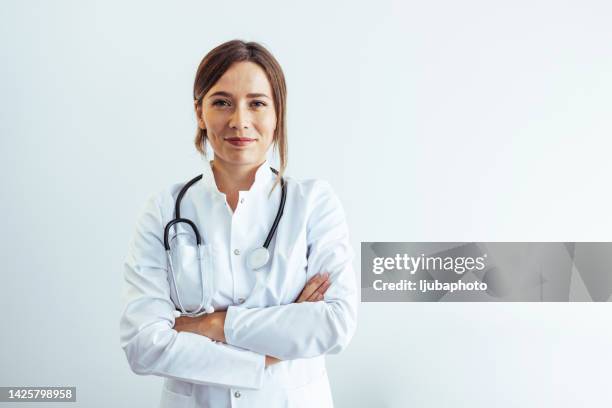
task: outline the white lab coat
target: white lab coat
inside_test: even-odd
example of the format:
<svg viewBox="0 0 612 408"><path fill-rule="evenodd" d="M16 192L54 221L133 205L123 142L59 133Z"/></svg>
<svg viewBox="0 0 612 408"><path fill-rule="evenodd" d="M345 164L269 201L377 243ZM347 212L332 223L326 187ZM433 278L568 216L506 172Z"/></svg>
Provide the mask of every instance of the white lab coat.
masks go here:
<svg viewBox="0 0 612 408"><path fill-rule="evenodd" d="M253 291L256 282L255 273L247 268L246 259L251 250L263 245L277 212L281 194L279 185L269 194L275 179L267 161L257 171L254 183L249 191L240 191L238 204L234 214L227 204L225 195L218 191L209 165L204 166L203 179L192 186L182 200L181 215L195 222L213 260L214 286L213 305L217 311L227 309L225 325L226 344L215 342L204 336L186 332L177 333L173 328L176 297L169 281L166 256L163 244L163 228L174 216L174 202L185 180L151 197L140 216L125 264L125 307L120 324L120 340L132 371L142 375L152 374L165 377L160 407L250 407L332 407L333 403L325 367L325 355L338 353L346 347L355 331L358 299L352 263L354 253L349 243L348 231L342 206L327 182L316 180L299 181L286 177L287 195L284 213L270 246L271 260L264 268L267 280L260 290ZM331 284L323 301L294 303L307 281L316 273L330 273ZM180 287L183 304L197 305L200 301L200 288L196 285ZM193 235L183 223L175 236L191 239ZM265 368L265 354L279 358L282 362Z"/></svg>

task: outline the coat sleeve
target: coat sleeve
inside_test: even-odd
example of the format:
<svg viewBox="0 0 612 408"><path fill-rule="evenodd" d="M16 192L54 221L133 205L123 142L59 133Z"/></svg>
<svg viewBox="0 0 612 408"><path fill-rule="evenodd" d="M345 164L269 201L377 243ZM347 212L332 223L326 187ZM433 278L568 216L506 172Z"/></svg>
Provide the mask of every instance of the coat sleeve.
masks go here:
<svg viewBox="0 0 612 408"><path fill-rule="evenodd" d="M247 308L236 306L230 306L227 311L224 330L227 343L243 348L282 359L310 358L325 354L339 353L347 346L355 331L357 314L357 293L352 261L354 254L349 242L348 230L343 209L338 199L327 182L319 182L311 204L312 209L307 222L307 243L308 247L307 268L307 276L311 277L318 273L328 272L332 283L325 295L324 301L296 303L260 308Z"/></svg>
<svg viewBox="0 0 612 408"><path fill-rule="evenodd" d="M157 198L153 196L148 202L138 222L125 263L125 307L120 320L120 342L132 370L141 375L151 374L201 384L252 389L261 388L265 365L266 356L214 341L202 335L174 330L174 305L170 298L170 288L167 277L166 257L162 239L163 233L162 218Z"/></svg>

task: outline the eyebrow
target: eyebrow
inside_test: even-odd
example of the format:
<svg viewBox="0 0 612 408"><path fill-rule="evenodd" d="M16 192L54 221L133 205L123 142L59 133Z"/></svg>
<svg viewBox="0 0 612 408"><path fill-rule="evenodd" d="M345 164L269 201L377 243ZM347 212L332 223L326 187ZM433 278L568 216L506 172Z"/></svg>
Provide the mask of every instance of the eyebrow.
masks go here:
<svg viewBox="0 0 612 408"><path fill-rule="evenodd" d="M232 94L224 91L219 91L210 95L209 98L216 96L219 96L232 97ZM261 93L250 93L246 95L248 98L263 97L270 98L268 95Z"/></svg>

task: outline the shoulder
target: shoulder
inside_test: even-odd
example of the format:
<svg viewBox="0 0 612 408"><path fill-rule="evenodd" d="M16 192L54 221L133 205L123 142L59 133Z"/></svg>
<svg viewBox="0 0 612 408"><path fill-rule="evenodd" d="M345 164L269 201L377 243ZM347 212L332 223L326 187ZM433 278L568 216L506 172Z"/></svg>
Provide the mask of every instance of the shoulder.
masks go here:
<svg viewBox="0 0 612 408"><path fill-rule="evenodd" d="M288 193L292 189L291 193L296 195L300 198L309 202L316 201L327 198L328 199L337 198L332 186L327 180L319 179L298 179L285 176L285 179L287 183Z"/></svg>
<svg viewBox="0 0 612 408"><path fill-rule="evenodd" d="M164 219L172 216L174 209L175 201L181 188L185 185L187 181L179 181L181 182L176 182L161 188L149 195L145 203L145 212L156 212L160 218Z"/></svg>
<svg viewBox="0 0 612 408"><path fill-rule="evenodd" d="M343 237L348 235L348 229L346 221L346 217L344 209L330 182L320 179L310 179L298 180L286 177L289 197L291 189L294 190L293 194L296 199L293 203L299 208L303 209L303 213L305 217L305 222L307 241L310 243L318 242L323 243L338 237Z"/></svg>
<svg viewBox="0 0 612 408"><path fill-rule="evenodd" d="M330 182L322 179L297 179L290 177L284 177L287 182L288 194L292 195L301 203L306 206L306 212L311 216L327 212L338 212L343 213L342 205Z"/></svg>

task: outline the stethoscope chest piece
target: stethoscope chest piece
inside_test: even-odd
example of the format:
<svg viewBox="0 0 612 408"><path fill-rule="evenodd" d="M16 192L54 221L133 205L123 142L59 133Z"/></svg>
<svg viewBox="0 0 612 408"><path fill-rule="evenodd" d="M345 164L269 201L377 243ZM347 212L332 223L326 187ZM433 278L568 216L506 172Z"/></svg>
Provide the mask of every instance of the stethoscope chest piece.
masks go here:
<svg viewBox="0 0 612 408"><path fill-rule="evenodd" d="M268 249L264 247L259 247L252 251L249 255L247 259L247 266L253 270L257 270L261 268L267 264L270 258L270 254Z"/></svg>

